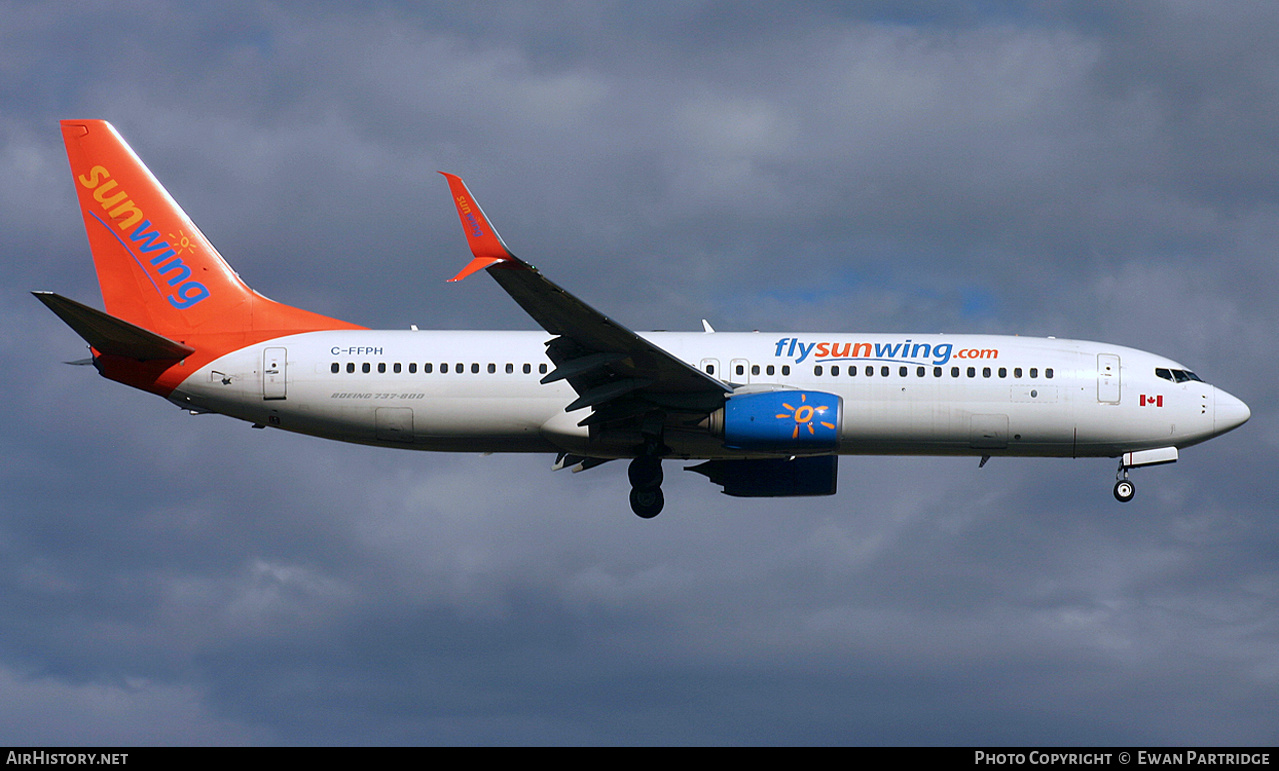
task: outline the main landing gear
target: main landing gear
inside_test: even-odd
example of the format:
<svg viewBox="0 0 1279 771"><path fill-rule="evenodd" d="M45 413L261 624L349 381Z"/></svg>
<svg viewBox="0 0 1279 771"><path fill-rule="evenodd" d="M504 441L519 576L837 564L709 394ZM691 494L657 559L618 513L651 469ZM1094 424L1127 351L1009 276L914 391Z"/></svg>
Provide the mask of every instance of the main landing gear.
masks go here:
<svg viewBox="0 0 1279 771"><path fill-rule="evenodd" d="M1129 480L1128 467L1121 464L1116 475L1116 482L1113 491L1114 496L1120 503L1126 503L1132 500L1135 495L1135 486L1133 482Z"/></svg>
<svg viewBox="0 0 1279 771"><path fill-rule="evenodd" d="M642 518L649 519L655 517L663 510L664 498L661 488L663 477L660 457L655 454L644 454L632 460L628 470L628 476L632 486L630 497L631 506L635 514Z"/></svg>

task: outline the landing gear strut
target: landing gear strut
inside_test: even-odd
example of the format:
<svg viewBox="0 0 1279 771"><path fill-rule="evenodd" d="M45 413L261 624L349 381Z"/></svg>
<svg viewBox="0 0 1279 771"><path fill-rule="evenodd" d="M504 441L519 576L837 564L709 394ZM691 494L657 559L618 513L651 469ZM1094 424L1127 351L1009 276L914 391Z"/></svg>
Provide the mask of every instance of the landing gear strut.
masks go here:
<svg viewBox="0 0 1279 771"><path fill-rule="evenodd" d="M644 454L632 460L627 473L632 486L630 497L631 506L635 514L642 518L649 519L659 515L664 505L664 498L661 488L663 477L660 457L654 454Z"/></svg>
<svg viewBox="0 0 1279 771"><path fill-rule="evenodd" d="M1120 503L1126 503L1132 500L1135 495L1135 484L1128 479L1128 467L1121 464L1116 475L1116 482L1113 491L1114 496Z"/></svg>
<svg viewBox="0 0 1279 771"><path fill-rule="evenodd" d="M1132 500L1135 494L1135 486L1129 479L1129 469L1141 466L1148 466L1172 463L1177 462L1179 453L1178 448L1174 446L1125 452L1120 457L1119 466L1116 476L1114 495L1117 500L1125 503Z"/></svg>

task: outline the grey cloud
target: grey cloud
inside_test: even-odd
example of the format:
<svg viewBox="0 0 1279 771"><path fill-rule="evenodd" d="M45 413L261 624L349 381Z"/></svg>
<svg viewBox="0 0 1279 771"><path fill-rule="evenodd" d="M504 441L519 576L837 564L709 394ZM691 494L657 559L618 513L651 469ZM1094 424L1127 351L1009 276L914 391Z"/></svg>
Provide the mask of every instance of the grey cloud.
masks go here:
<svg viewBox="0 0 1279 771"><path fill-rule="evenodd" d="M643 14L623 4L497 5L483 19L453 7L240 4L204 10L158 2L90 12L7 2L0 77L0 218L11 281L0 297L0 358L4 363L0 524L0 718L16 743L1274 743L1268 698L1275 681L1275 369L1268 336L1276 326L1273 161L1276 18L1262 8L1038 3L1015 15L964 5L689 5ZM838 497L777 502L733 500L670 463L667 512L651 523L628 514L620 463L576 475L548 472L550 458L417 455L330 444L180 411L60 361L82 357L82 343L24 291L50 288L96 303L91 264L55 126L59 117L110 118L249 283L274 298L373 326L534 328L506 296L481 278L444 285L466 256L437 168L462 173L515 250L594 305L636 328L748 328L981 331L1101 338L1173 356L1254 405L1248 426L1138 476L1139 499L1120 509L1108 496L1112 462L885 458L844 458Z"/></svg>

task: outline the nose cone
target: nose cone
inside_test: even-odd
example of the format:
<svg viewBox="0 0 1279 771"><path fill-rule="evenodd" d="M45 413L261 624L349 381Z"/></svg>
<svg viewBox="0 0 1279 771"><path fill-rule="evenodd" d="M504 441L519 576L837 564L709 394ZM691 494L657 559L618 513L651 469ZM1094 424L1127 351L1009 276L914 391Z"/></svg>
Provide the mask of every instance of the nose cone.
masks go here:
<svg viewBox="0 0 1279 771"><path fill-rule="evenodd" d="M1214 420L1214 431L1218 434L1224 433L1236 428L1249 420L1251 415L1250 410L1246 404L1237 398L1220 389L1215 389Z"/></svg>

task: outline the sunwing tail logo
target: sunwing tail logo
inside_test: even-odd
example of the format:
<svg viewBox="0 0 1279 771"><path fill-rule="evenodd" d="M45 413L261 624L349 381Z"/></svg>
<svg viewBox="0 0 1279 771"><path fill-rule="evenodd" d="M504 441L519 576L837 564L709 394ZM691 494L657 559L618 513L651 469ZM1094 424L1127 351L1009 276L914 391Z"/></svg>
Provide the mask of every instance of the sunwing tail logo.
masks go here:
<svg viewBox="0 0 1279 771"><path fill-rule="evenodd" d="M85 188L93 191L92 198L99 204L107 219L89 208L88 213L111 233L147 276L156 292L177 309L184 310L210 297L211 293L205 285L192 278L194 272L178 255L179 251L162 238L159 230L152 222L104 166L94 165L87 174L77 176L78 183ZM180 229L180 250L194 249L193 241Z"/></svg>
<svg viewBox="0 0 1279 771"><path fill-rule="evenodd" d="M860 359L864 360L927 363L938 366L948 363L952 358L965 359L996 359L1000 355L997 348L963 348L956 350L953 343L937 343L915 342L909 339L899 342L805 342L797 338L786 337L777 340L775 356L791 358L797 365L812 356L814 360L831 361Z"/></svg>

